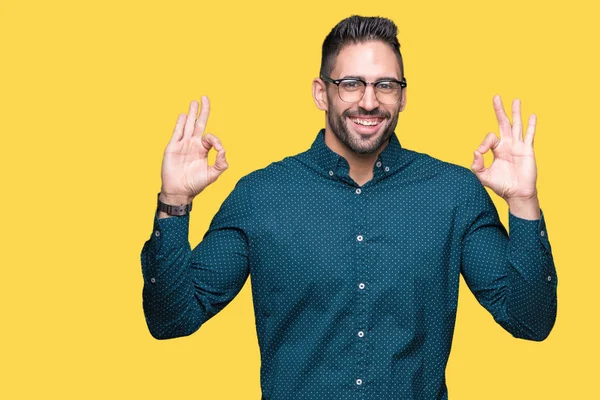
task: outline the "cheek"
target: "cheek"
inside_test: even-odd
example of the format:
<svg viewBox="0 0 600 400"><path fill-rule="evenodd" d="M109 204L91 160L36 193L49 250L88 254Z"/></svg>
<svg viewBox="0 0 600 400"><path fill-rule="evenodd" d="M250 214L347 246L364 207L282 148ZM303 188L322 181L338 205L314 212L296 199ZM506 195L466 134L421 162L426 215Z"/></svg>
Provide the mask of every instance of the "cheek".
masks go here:
<svg viewBox="0 0 600 400"><path fill-rule="evenodd" d="M341 108L334 102L330 102L328 105L328 114L333 118L342 119L346 118L344 116L344 112L345 110Z"/></svg>

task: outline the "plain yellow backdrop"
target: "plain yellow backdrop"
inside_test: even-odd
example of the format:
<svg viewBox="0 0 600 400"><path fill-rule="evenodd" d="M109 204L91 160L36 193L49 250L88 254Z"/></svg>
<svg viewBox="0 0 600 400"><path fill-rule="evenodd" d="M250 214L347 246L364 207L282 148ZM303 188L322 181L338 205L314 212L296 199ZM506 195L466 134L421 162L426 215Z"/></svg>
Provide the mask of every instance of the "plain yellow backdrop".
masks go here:
<svg viewBox="0 0 600 400"><path fill-rule="evenodd" d="M231 167L195 200L189 241L196 246L217 209L242 175L308 148L325 120L311 98L311 81L318 73L322 40L338 21L352 14L387 16L397 22L409 86L407 107L400 117L397 133L403 146L468 168L473 152L489 131L498 132L492 108L492 95L499 93L507 106L514 97L521 98L525 116L535 111L539 122L534 146L538 168L538 190L558 273L559 305L556 327L543 343L514 339L492 320L461 281L458 317L447 373L450 399L598 399L598 280L598 123L598 9L592 1L432 1L328 2L308 0L289 5L278 2L135 1L1 1L0 6L0 127L2 135L2 196L0 295L1 316L0 397L4 399L80 399L129 398L260 399L259 359L249 281L233 302L190 337L158 342L147 331L141 305L141 247L151 233L162 155L179 113L186 112L190 101L208 95L213 106L207 130L222 138ZM507 224L507 204L491 193L503 222Z"/></svg>

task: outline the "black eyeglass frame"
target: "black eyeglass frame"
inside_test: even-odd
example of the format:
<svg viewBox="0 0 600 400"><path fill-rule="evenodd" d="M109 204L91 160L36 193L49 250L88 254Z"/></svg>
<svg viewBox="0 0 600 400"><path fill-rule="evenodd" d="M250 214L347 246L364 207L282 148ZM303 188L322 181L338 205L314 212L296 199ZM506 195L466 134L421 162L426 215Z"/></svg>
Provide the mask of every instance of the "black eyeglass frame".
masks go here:
<svg viewBox="0 0 600 400"><path fill-rule="evenodd" d="M358 78L351 78L333 79L329 77L324 75L320 75L321 79L327 82L335 84L338 88L338 95L342 101L347 102L347 101L342 99L339 93L339 86L342 82L347 81L356 81L360 82L364 85L365 89L369 84L373 86L373 88L376 89L376 85L383 82L394 82L400 84L400 90L407 87L407 82L405 77L402 78L402 80L390 79L384 79L373 82L368 82L362 79ZM400 99L394 103L390 104L396 104ZM375 89L375 94L378 92ZM363 94L364 97L364 91Z"/></svg>

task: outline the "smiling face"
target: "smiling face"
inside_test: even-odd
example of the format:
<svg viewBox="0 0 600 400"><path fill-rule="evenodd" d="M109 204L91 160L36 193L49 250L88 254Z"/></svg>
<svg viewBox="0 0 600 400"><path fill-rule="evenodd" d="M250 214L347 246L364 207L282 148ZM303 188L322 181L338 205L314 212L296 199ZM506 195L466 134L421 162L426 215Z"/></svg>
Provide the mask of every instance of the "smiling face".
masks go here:
<svg viewBox="0 0 600 400"><path fill-rule="evenodd" d="M399 112L403 110L406 102L406 93L404 88L399 103L390 105L380 103L377 99L372 85L368 85L361 100L353 103L344 102L338 95L338 89L336 85L330 83L326 84L319 80L325 88L325 96L318 86L313 90L318 107L326 111L327 121L326 130L330 131L340 144L355 153L362 154L370 154L376 152L386 144L396 128ZM331 78L338 79L354 77L370 82L374 82L385 78L402 79L399 62L392 48L387 44L381 41L369 41L364 43L345 45L336 58L335 65L331 73Z"/></svg>

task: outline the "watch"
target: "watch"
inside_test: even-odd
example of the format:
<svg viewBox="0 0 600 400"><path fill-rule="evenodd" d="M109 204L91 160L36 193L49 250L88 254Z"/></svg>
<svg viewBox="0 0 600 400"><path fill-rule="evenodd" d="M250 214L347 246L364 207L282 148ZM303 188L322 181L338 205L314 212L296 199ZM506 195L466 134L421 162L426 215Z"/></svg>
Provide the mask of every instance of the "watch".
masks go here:
<svg viewBox="0 0 600 400"><path fill-rule="evenodd" d="M160 193L159 191L157 199L158 210L166 213L172 216L183 216L189 214L192 209L192 203L180 205L174 205L166 204L160 201L159 197Z"/></svg>

